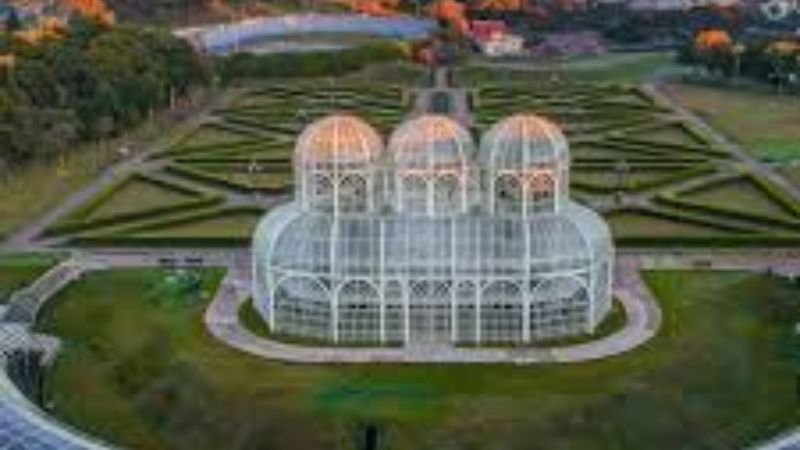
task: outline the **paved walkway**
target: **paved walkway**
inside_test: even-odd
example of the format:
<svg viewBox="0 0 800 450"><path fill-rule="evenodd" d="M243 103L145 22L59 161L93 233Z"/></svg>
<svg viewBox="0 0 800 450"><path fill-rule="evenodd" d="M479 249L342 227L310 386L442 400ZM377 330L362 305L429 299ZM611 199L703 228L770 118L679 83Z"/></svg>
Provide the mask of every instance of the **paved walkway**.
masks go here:
<svg viewBox="0 0 800 450"><path fill-rule="evenodd" d="M19 323L31 328L35 323L39 312L46 302L56 293L71 283L92 267L84 262L76 259L69 259L52 268L30 285L15 292L9 301L7 309L2 317L3 322Z"/></svg>
<svg viewBox="0 0 800 450"><path fill-rule="evenodd" d="M448 115L469 129L474 123L474 121L469 104L469 90L452 86L449 81L450 75L450 68L440 68L435 69L433 76L434 78L434 83L433 87L427 88L418 88L413 90L416 99L414 106L410 112L408 117L415 117L420 115L427 114L433 111L433 95L436 93L446 93L450 98L450 111Z"/></svg>

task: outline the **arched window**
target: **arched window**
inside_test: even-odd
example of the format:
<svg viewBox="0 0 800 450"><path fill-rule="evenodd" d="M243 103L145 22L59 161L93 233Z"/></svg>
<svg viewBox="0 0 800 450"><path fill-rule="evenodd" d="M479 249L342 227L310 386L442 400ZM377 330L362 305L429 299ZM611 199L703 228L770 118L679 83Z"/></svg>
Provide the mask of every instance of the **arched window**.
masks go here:
<svg viewBox="0 0 800 450"><path fill-rule="evenodd" d="M386 338L386 342L395 343L400 343L404 341L405 337L405 311L403 301L403 288L399 281L387 281L384 287L385 334Z"/></svg>
<svg viewBox="0 0 800 450"><path fill-rule="evenodd" d="M332 178L326 173L310 173L306 175L305 191L306 199L305 205L310 209L332 210L333 206L333 200L334 184Z"/></svg>
<svg viewBox="0 0 800 450"><path fill-rule="evenodd" d="M502 214L505 213L516 213L521 212L523 196L523 190L519 178L516 174L507 173L497 176L494 182L494 212Z"/></svg>
<svg viewBox="0 0 800 450"><path fill-rule="evenodd" d="M526 194L528 198L528 203L532 206L535 211L545 209L550 205L554 199L556 186L554 173L551 169L543 168L529 170L525 175Z"/></svg>
<svg viewBox="0 0 800 450"><path fill-rule="evenodd" d="M380 342L380 298L378 290L371 284L365 281L356 280L348 282L341 286L337 294L338 314L338 337L340 342Z"/></svg>
<svg viewBox="0 0 800 450"><path fill-rule="evenodd" d="M457 312L456 315L456 323L457 329L456 340L459 342L476 342L477 338L476 330L477 316L477 292L475 284L467 281L458 283L455 290Z"/></svg>
<svg viewBox="0 0 800 450"><path fill-rule="evenodd" d="M421 174L405 174L401 176L401 184L399 196L401 204L399 206L402 211L413 212L425 212L427 206L428 192L428 180L426 176Z"/></svg>
<svg viewBox="0 0 800 450"><path fill-rule="evenodd" d="M306 277L290 277L282 280L277 284L272 293L273 309L275 317L275 332L326 339L331 339L331 306L329 293L320 280Z"/></svg>
<svg viewBox="0 0 800 450"><path fill-rule="evenodd" d="M465 201L465 187L458 175L452 174L437 174L433 181L433 194L434 198L433 203L433 209L435 213L458 212L463 212Z"/></svg>
<svg viewBox="0 0 800 450"><path fill-rule="evenodd" d="M409 317L410 340L418 342L449 342L451 338L451 295L452 283L447 281L421 281L411 283L409 287L410 305Z"/></svg>
<svg viewBox="0 0 800 450"><path fill-rule="evenodd" d="M583 280L575 277L560 276L543 280L533 289L531 297L530 318L530 333L533 338L538 339L553 338L577 334L585 330L589 319L589 293Z"/></svg>
<svg viewBox="0 0 800 450"><path fill-rule="evenodd" d="M340 177L339 181L338 196L338 201L339 211L345 213L350 213L367 212L371 210L373 204L372 193L369 188L369 184L366 176L362 174L349 174Z"/></svg>
<svg viewBox="0 0 800 450"><path fill-rule="evenodd" d="M521 289L517 284L507 281L498 281L490 284L483 289L480 308L481 342L521 342L523 337L523 294Z"/></svg>

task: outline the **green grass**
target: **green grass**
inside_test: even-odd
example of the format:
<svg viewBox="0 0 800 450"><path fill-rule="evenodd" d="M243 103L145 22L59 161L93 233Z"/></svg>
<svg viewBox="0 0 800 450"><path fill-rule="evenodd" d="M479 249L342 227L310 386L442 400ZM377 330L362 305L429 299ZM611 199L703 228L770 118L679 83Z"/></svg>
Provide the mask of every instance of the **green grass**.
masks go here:
<svg viewBox="0 0 800 450"><path fill-rule="evenodd" d="M800 189L800 164L796 165L784 166L779 168L778 172Z"/></svg>
<svg viewBox="0 0 800 450"><path fill-rule="evenodd" d="M182 238L248 238L252 235L257 224L263 216L263 211L223 211L218 214L207 216L183 223L161 225L156 224L146 230L138 231L131 231L128 235L136 237L155 237L160 238L169 237L178 240ZM206 215L202 212L198 214Z"/></svg>
<svg viewBox="0 0 800 450"><path fill-rule="evenodd" d="M781 161L800 159L800 110L797 106L796 98L729 88L675 84L665 86L665 92L733 138L755 156L764 160Z"/></svg>
<svg viewBox="0 0 800 450"><path fill-rule="evenodd" d="M364 70L347 75L346 80L353 82L366 82L371 83L376 81L384 83L393 83L411 86L419 86L423 85L427 74L427 69L415 64L407 62L393 62L367 66Z"/></svg>
<svg viewBox="0 0 800 450"><path fill-rule="evenodd" d="M30 284L52 267L58 263L60 257L56 255L44 254L11 254L7 255L0 255L0 304L7 302L9 297L13 292Z"/></svg>
<svg viewBox="0 0 800 450"><path fill-rule="evenodd" d="M179 140L171 147L167 149L170 152L177 152L186 151L197 148L204 148L210 146L216 146L223 147L245 141L250 137L212 125L202 125Z"/></svg>
<svg viewBox="0 0 800 450"><path fill-rule="evenodd" d="M132 449L352 449L358 424L375 423L384 428L390 449L558 449L581 450L612 449L738 449L799 423L800 413L795 395L795 366L789 356L795 347L794 324L800 313L800 287L764 275L702 272L651 272L645 277L660 299L664 312L664 326L656 340L627 355L584 364L524 367L406 366L312 366L272 363L236 352L211 339L200 324L205 302L187 293L164 295L163 270L145 269L90 274L55 299L53 308L45 313L42 329L64 338L65 347L50 379L57 415L68 422ZM218 271L203 272L204 291L211 291L221 275Z"/></svg>
<svg viewBox="0 0 800 450"><path fill-rule="evenodd" d="M682 198L719 208L753 214L757 216L766 216L789 220L798 220L797 216L788 211L753 181L748 178L736 178L727 182L715 185L706 189L702 188L682 194Z"/></svg>
<svg viewBox="0 0 800 450"><path fill-rule="evenodd" d="M572 169L572 182L578 186L585 186L608 192L615 191L621 189L627 191L636 191L646 187L651 187L668 183L687 168L681 168L668 170L657 167L633 167L621 179L614 167L599 167L583 168L579 166Z"/></svg>
<svg viewBox="0 0 800 450"><path fill-rule="evenodd" d="M290 163L278 166L260 168L256 171L251 171L249 163L233 163L221 164L217 163L203 164L196 164L171 165L172 172L212 184L218 184L231 185L236 188L247 191L258 190L287 190L293 182L293 173Z"/></svg>
<svg viewBox="0 0 800 450"><path fill-rule="evenodd" d="M59 204L68 194L81 188L93 181L104 169L115 161L116 157L108 147L85 146L69 152L69 156L61 161L49 161L35 162L14 170L13 173L0 175L0 239Z"/></svg>
<svg viewBox="0 0 800 450"><path fill-rule="evenodd" d="M485 82L524 81L547 79L557 79L576 81L636 83L644 81L657 71L672 67L674 58L669 53L643 53L630 55L610 54L577 58L564 62L543 62L538 64L531 70L511 70L489 69L477 67L468 67L457 71L458 82L463 85Z"/></svg>
<svg viewBox="0 0 800 450"><path fill-rule="evenodd" d="M144 178L132 178L119 186L111 196L89 211L84 219L89 221L97 219L112 217L148 209L159 208L179 204L186 201L199 198L198 194L190 195L190 193L174 189L170 189L165 186Z"/></svg>
<svg viewBox="0 0 800 450"><path fill-rule="evenodd" d="M689 223L677 218L664 217L632 211L613 212L606 217L615 238L638 237L647 237L652 238L680 236L685 237L703 237L718 236L725 233L714 226L704 226L700 224Z"/></svg>

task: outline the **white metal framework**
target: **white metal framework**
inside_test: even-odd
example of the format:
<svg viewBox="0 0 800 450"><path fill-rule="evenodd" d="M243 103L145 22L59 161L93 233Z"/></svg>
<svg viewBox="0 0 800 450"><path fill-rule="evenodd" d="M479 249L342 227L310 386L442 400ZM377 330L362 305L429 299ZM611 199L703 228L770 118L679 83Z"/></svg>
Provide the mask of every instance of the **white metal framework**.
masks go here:
<svg viewBox="0 0 800 450"><path fill-rule="evenodd" d="M390 136L388 149L384 149L379 135L366 122L351 116L336 115L311 124L299 137L295 154L297 200L274 209L260 222L254 237L254 295L256 306L274 332L337 342L405 343L414 342L521 343L592 332L611 307L611 276L614 252L608 226L596 213L568 199L569 158L567 141L556 125L534 115L515 115L496 124L485 134L477 150L468 131L446 116L426 115L405 122Z"/></svg>

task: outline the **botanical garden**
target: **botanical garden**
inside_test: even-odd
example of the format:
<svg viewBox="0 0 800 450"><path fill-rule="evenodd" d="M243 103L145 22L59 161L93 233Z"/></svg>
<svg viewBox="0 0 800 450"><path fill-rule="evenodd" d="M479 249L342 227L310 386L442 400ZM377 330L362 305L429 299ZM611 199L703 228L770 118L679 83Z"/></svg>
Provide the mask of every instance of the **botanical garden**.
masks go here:
<svg viewBox="0 0 800 450"><path fill-rule="evenodd" d="M797 100L731 84L721 88L652 73L701 73L713 81L722 71L711 49L683 71L658 52L635 55L627 62L611 56L524 67L479 62L434 71L398 61L366 67L365 54L393 61L399 52L382 46L351 50L346 59L294 55L277 60L233 56L223 69L203 66L162 35L123 29L103 34L90 27L57 44L58 52L31 52L8 93L20 104L2 111L8 148L16 152L0 198L0 347L7 370L0 375L0 448L173 450L320 449L733 449L754 447L800 424L800 348L797 341L800 291L800 175L796 146ZM47 75L72 67L57 57L63 50L79 61L85 86ZM46 144L53 164L29 164L24 150ZM35 114L50 96L63 102L57 115ZM25 80L54 88L36 99ZM93 102L77 102L80 89L91 90ZM83 152L64 152L78 138ZM122 131L142 121L146 125L130 135ZM300 75L327 75L282 78L294 66ZM168 115L159 115L157 107L173 103ZM189 102L195 84L206 86Z"/></svg>

